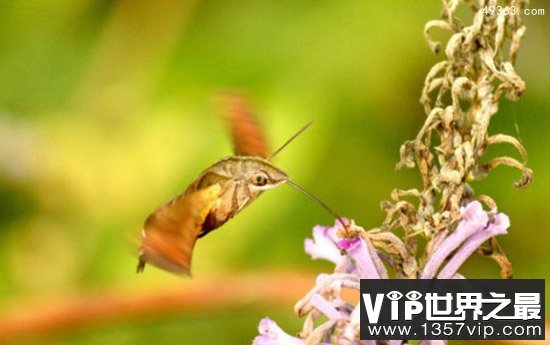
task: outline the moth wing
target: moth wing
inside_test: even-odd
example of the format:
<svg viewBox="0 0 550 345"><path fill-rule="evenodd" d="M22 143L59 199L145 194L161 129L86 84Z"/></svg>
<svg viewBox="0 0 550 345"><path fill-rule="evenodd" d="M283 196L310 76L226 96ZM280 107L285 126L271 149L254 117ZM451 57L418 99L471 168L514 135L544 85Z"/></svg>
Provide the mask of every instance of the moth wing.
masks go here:
<svg viewBox="0 0 550 345"><path fill-rule="evenodd" d="M261 129L251 109L249 102L245 97L236 95L225 95L221 97L221 101L225 117L232 137L235 155L242 156L256 156L266 158L269 156L268 148Z"/></svg>
<svg viewBox="0 0 550 345"><path fill-rule="evenodd" d="M218 198L221 188L219 184L214 184L203 189L197 190L188 190L160 207L145 220L140 249L140 262L138 266L138 271L142 270L146 263L150 263L155 266L173 273L188 275L190 270L192 255L196 240L208 213Z"/></svg>

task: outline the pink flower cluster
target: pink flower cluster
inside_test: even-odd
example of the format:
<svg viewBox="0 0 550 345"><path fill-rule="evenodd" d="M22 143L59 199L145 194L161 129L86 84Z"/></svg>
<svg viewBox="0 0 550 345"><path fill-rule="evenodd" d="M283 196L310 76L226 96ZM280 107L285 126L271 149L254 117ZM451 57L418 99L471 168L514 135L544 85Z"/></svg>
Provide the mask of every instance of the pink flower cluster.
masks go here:
<svg viewBox="0 0 550 345"><path fill-rule="evenodd" d="M333 262L336 266L333 274L321 274L317 277L315 286L295 305L295 312L300 316L307 315L302 332L297 336L288 335L272 320L267 317L260 321L259 334L254 340L253 345L298 345L304 344L377 345L375 340L359 340L359 325L360 303L353 305L339 297L343 287L359 291L360 279L388 279L388 273L379 253L365 235L350 239L337 237L338 223L332 227L315 226L313 230L313 239L305 239L305 251L314 259L323 259ZM446 231L438 235L434 240L428 260L418 275L421 279L441 278L461 278L457 271L467 258L483 243L492 237L506 233L510 223L507 215L495 211L486 212L478 201L472 201L461 209L462 218L454 231L447 235ZM445 341L423 340L420 345L435 345L446 344ZM404 340L389 340L388 345L402 345ZM327 319L315 328L314 321L322 316ZM356 230L364 231L351 222Z"/></svg>

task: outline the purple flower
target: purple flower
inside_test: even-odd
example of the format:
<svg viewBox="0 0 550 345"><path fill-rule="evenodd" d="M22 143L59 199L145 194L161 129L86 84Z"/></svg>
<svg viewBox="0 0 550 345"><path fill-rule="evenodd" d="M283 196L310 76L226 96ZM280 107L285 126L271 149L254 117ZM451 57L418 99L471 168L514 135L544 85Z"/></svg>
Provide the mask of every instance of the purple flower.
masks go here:
<svg viewBox="0 0 550 345"><path fill-rule="evenodd" d="M322 226L318 225L313 228L313 239L306 239L304 245L306 253L310 255L314 259L324 259L333 262L336 266L335 272L354 273L355 267L347 256L343 255L338 245L338 241L340 240L337 235L338 225L340 224L335 224L335 226L331 227Z"/></svg>
<svg viewBox="0 0 550 345"><path fill-rule="evenodd" d="M312 295L309 301L313 307L322 313L329 318L329 320L335 321L344 316L346 316L338 311L335 306L323 298L320 294L316 293L317 294Z"/></svg>
<svg viewBox="0 0 550 345"><path fill-rule="evenodd" d="M443 263L452 252L456 251L445 267L441 271L437 277L441 279L453 278L462 264L481 244L490 238L505 233L510 224L508 217L503 213L496 214L496 209L490 213L494 215L494 220L490 222L490 217L488 213L484 211L479 201L473 201L461 208L461 213L463 218L459 223L454 231L440 243L438 247L429 258L424 267L421 278L426 279L434 278Z"/></svg>
<svg viewBox="0 0 550 345"><path fill-rule="evenodd" d="M335 272L340 272L357 274L360 278L383 279L387 278L387 273L385 268L372 245L360 237L351 238L338 238L337 234L339 223L335 223L334 227L315 226L313 230L313 239L305 239L305 251L314 259L322 258L333 262L336 266ZM347 255L342 254L343 249ZM353 222L350 223L355 226Z"/></svg>
<svg viewBox="0 0 550 345"><path fill-rule="evenodd" d="M322 258L333 262L336 266L333 274L319 274L314 286L302 299L297 302L294 309L297 315L307 317L301 337L294 337L286 333L274 322L268 318L264 318L259 325L260 335L254 339L253 345L328 344L357 345L361 344L374 345L378 342L371 340L359 341L359 324L360 304L351 304L340 297L341 289L345 288L359 291L360 287L359 281L363 278L372 279L388 279L387 270L370 238L389 241L398 249L406 245L399 239L376 232L370 233L355 225L352 220L349 225L358 236L351 238L338 238L338 223L331 227L315 226L313 230L313 239L305 239L305 251L314 259ZM481 245L490 238L505 233L510 224L507 216L494 210L489 212L483 210L481 203L474 201L461 208L462 218L454 231L447 236L447 232L437 234L429 257L420 278L463 278L457 271L465 260ZM439 345L446 344L445 340L432 341L424 340L419 343L425 345ZM402 345L404 340L388 340L386 345ZM329 319L316 327L315 321L323 315ZM416 272L416 264L413 271Z"/></svg>
<svg viewBox="0 0 550 345"><path fill-rule="evenodd" d="M331 227L317 226L313 228L313 239L305 239L305 252L309 254L314 259L322 258L330 261L337 265L343 260L345 259L342 255L336 244L337 239L336 232L336 228Z"/></svg>
<svg viewBox="0 0 550 345"><path fill-rule="evenodd" d="M374 248L368 248L372 245L359 236L351 239L347 238L343 239L338 242L338 246L346 251L348 255L356 266L358 272L359 278L368 279L378 279L387 278L387 273Z"/></svg>
<svg viewBox="0 0 550 345"><path fill-rule="evenodd" d="M258 328L260 335L256 336L253 342L253 345L301 345L305 344L304 340L290 335L286 333L272 320L266 317L260 321Z"/></svg>
<svg viewBox="0 0 550 345"><path fill-rule="evenodd" d="M454 277L460 267L469 256L480 246L489 239L498 235L507 234L507 228L511 225L507 215L501 213L496 215L494 221L485 228L468 238L461 247L448 262L440 272L438 276L439 279L449 279Z"/></svg>

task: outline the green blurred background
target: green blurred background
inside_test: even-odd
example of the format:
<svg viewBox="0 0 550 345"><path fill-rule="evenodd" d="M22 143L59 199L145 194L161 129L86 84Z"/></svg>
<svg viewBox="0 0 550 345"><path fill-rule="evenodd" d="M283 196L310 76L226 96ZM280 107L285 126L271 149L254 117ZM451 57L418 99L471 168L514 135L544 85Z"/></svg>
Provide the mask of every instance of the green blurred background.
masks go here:
<svg viewBox="0 0 550 345"><path fill-rule="evenodd" d="M203 168L232 152L213 97L219 89L246 90L252 98L272 148L277 146L312 118L315 125L277 157L277 163L300 184L365 228L378 226L384 218L378 204L395 188L419 187L419 178L414 170L394 171L400 143L415 136L425 117L418 101L425 74L440 57L431 54L421 34L426 21L439 17L440 1L225 1L155 1L33 0L29 1L0 1L0 260L0 313L49 301L55 304L92 295L153 293L203 281L287 271L310 275L333 269L329 263L311 261L303 251L303 243L314 225L334 222L323 211L286 185L268 193L223 227L198 242L193 263L193 282L151 268L136 276L133 240L146 216L159 205L185 188ZM528 85L520 102L503 101L489 132L517 135L528 150L535 179L526 191L511 187L520 173L504 167L496 169L488 178L473 185L476 192L491 195L512 221L509 235L499 240L513 263L515 278L550 278L548 195L550 191L548 130L550 109L548 57L550 53L548 15L525 18L528 30L519 54L517 69ZM16 343L75 344L221 344L247 344L256 334L257 322L265 315L270 315L293 334L303 321L293 315L291 303L243 302L225 307L166 313L122 319L36 337L19 338ZM461 271L467 277L499 277L495 263L474 256ZM489 155L516 153L506 145L489 149ZM548 2L532 1L531 8L543 8Z"/></svg>

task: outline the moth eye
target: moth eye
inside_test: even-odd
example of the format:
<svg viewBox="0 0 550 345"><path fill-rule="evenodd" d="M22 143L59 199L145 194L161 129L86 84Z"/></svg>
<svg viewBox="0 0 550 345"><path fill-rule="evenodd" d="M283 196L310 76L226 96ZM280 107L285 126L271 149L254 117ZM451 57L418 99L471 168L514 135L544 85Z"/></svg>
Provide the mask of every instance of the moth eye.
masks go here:
<svg viewBox="0 0 550 345"><path fill-rule="evenodd" d="M254 176L253 180L253 184L256 186L265 186L268 182L268 180L266 176L262 174L257 174L259 175Z"/></svg>

